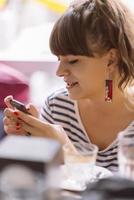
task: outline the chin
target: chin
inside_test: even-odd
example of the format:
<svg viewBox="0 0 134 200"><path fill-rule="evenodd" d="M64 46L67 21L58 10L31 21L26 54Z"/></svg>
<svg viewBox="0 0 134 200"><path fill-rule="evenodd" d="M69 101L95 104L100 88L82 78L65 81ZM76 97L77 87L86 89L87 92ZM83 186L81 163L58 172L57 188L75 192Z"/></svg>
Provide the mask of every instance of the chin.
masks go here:
<svg viewBox="0 0 134 200"><path fill-rule="evenodd" d="M68 95L70 99L75 100L79 100L87 98L81 95L76 94L72 94L68 92Z"/></svg>

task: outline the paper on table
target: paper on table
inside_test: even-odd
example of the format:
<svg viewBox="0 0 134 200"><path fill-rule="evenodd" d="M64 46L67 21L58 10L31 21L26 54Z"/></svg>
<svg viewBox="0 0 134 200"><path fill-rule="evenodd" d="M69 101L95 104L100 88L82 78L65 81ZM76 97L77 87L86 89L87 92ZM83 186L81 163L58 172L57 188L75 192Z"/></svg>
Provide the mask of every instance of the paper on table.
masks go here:
<svg viewBox="0 0 134 200"><path fill-rule="evenodd" d="M75 176L72 176L70 171L68 171L68 169L66 165L62 165L61 168L61 189L69 190L74 191L84 191L86 188L87 183L97 181L98 179L105 178L111 176L112 176L112 172L111 172L107 169L102 167L96 166L90 166L92 167L88 169L86 178L85 181L82 177L81 181L79 177L80 173L79 174L75 174ZM85 170L87 170L86 168ZM87 178L88 176L88 180Z"/></svg>

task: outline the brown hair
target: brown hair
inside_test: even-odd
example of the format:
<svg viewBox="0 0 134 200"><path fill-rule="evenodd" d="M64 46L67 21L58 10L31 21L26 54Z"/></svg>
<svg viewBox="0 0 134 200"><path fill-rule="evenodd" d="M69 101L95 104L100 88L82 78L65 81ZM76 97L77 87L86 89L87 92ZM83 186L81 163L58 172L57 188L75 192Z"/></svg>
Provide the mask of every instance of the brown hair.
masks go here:
<svg viewBox="0 0 134 200"><path fill-rule="evenodd" d="M50 41L50 48L53 54L57 55L66 55L70 54L75 55L82 55L89 56L93 57L95 53L102 55L112 48L117 49L119 54L119 60L118 64L119 68L119 73L121 78L118 85L120 89L126 86L132 85L134 76L134 57L133 53L134 49L134 18L131 12L123 5L121 1L117 0L76 0L70 6L67 10L60 18L55 25L51 34Z"/></svg>

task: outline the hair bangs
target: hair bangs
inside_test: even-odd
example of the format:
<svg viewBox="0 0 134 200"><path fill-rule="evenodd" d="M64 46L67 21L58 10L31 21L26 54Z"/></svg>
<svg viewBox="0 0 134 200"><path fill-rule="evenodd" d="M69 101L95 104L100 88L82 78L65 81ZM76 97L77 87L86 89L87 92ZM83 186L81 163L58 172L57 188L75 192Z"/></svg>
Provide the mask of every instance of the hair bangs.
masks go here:
<svg viewBox="0 0 134 200"><path fill-rule="evenodd" d="M78 55L93 56L92 52L89 49L85 35L86 34L82 27L81 22L80 24L81 19L80 18L81 16L77 13L70 9L58 20L53 29L50 38L50 48L52 53L58 56L59 55Z"/></svg>

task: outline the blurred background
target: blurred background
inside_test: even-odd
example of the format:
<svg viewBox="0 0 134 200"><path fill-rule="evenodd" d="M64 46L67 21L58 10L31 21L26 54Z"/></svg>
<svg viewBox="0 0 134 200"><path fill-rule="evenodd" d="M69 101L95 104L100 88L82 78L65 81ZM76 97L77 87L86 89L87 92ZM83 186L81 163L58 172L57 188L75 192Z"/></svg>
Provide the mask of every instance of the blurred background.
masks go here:
<svg viewBox="0 0 134 200"><path fill-rule="evenodd" d="M0 62L5 64L18 70L25 74L29 81L30 89L30 96L29 100L36 104L38 106L42 105L46 96L52 92L56 89L63 87L63 83L61 79L58 79L55 75L57 64L57 58L51 55L49 48L49 36L53 26L55 22L65 10L71 0L0 0Z"/></svg>
<svg viewBox="0 0 134 200"><path fill-rule="evenodd" d="M30 90L29 101L31 101L39 106L42 105L46 96L55 90L64 86L64 84L61 79L60 79L55 76L55 72L57 67L57 58L50 53L49 46L49 39L50 33L55 22L65 10L69 4L70 4L71 0L0 0L0 63L7 65L20 71L26 76L29 82ZM122 0L126 4L134 11L134 0Z"/></svg>

